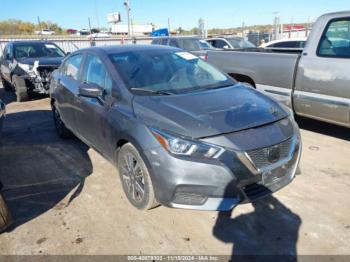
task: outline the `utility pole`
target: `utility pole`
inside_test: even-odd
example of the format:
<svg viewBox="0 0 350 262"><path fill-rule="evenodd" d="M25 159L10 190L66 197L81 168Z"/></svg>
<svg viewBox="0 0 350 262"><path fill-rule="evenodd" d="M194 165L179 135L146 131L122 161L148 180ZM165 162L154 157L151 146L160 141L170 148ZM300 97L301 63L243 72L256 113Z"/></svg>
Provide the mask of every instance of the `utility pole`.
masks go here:
<svg viewBox="0 0 350 262"><path fill-rule="evenodd" d="M43 39L42 31L40 17L38 16L37 18L39 27L41 40Z"/></svg>
<svg viewBox="0 0 350 262"><path fill-rule="evenodd" d="M171 31L170 22L170 18L168 18L168 30L170 35L171 35Z"/></svg>
<svg viewBox="0 0 350 262"><path fill-rule="evenodd" d="M243 20L242 25L242 38L244 38L245 22Z"/></svg>
<svg viewBox="0 0 350 262"><path fill-rule="evenodd" d="M91 23L90 17L89 16L88 21L90 33L91 34L92 34Z"/></svg>
<svg viewBox="0 0 350 262"><path fill-rule="evenodd" d="M127 17L128 29L128 37L132 36L131 35L130 20L130 10L131 12L129 0L125 0L124 5L126 9L127 13Z"/></svg>

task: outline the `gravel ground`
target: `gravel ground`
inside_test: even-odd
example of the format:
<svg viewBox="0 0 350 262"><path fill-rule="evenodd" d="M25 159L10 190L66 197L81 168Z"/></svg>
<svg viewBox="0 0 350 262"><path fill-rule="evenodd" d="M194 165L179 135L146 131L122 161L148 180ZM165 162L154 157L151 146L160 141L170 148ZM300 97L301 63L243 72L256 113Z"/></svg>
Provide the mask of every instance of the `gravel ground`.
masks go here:
<svg viewBox="0 0 350 262"><path fill-rule="evenodd" d="M4 193L14 218L14 225L6 232L0 235L0 254L110 254L174 254L213 254L217 255L246 254L322 254L326 255L339 254L350 254L350 133L348 129L304 119L298 120L302 129L303 151L301 166L302 174L297 176L293 183L272 196L252 204L239 206L230 213L206 212L170 209L163 206L147 212L140 212L129 205L123 194L117 171L95 151L89 148L76 139L62 140L57 137L54 129L48 97L39 97L32 101L21 103L15 102L13 94L6 92L0 87L0 98L7 103L7 116L0 142L0 179L6 187Z"/></svg>

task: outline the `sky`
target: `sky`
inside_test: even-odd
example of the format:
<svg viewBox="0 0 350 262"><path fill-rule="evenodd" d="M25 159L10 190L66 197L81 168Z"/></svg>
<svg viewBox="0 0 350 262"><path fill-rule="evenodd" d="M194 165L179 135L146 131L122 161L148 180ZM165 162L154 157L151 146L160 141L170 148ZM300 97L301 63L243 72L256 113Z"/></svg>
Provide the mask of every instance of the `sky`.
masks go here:
<svg viewBox="0 0 350 262"><path fill-rule="evenodd" d="M245 25L266 24L271 24L276 11L281 18L281 22L286 24L291 22L306 22L310 19L312 22L319 16L328 12L350 10L350 0L230 0L130 0L131 14L134 22L140 24L152 22L160 27L167 27L169 17L171 28L176 28L181 27L185 29L190 29L197 26L199 18L207 19L208 23L208 28L224 28L237 27L241 26L243 21ZM124 0L4 0L0 0L0 20L11 19L18 19L36 23L38 15L43 22L49 20L58 24L64 28L70 28L77 29L88 28L88 16L91 19L92 27L108 27L106 16L109 13L117 11L121 13L122 19L126 23L126 15L125 8L123 4Z"/></svg>

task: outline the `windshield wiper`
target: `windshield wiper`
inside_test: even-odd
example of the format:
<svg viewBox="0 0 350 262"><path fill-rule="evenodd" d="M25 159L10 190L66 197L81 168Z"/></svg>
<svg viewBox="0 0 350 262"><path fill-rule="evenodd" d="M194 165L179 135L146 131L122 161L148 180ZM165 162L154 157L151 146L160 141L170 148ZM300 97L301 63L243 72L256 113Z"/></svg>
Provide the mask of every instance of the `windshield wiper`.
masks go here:
<svg viewBox="0 0 350 262"><path fill-rule="evenodd" d="M131 89L129 90L142 92L155 94L160 95L171 95L174 94L166 91L160 90L154 90L142 88L129 88Z"/></svg>

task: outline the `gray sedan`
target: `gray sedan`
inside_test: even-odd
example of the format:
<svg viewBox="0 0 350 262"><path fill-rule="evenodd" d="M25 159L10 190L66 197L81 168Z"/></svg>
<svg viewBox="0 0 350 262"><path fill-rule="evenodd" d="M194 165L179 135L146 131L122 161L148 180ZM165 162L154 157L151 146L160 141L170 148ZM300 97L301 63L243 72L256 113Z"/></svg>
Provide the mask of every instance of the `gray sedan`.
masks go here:
<svg viewBox="0 0 350 262"><path fill-rule="evenodd" d="M0 133L3 125L3 123L5 116L5 111L6 113L5 109L5 105L2 101L0 98Z"/></svg>
<svg viewBox="0 0 350 262"><path fill-rule="evenodd" d="M134 45L128 46L90 48L72 53L53 75L50 91L53 116L58 134L62 137L67 137L72 133L99 152L117 167L125 193L131 204L140 209L149 209L161 204L171 207L207 210L229 210L239 203L249 202L272 193L288 184L294 179L301 152L299 129L288 109L283 107L275 101L251 88L241 84L192 54L176 48L167 47Z"/></svg>

